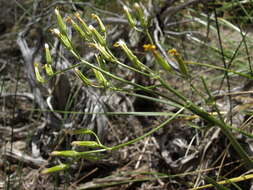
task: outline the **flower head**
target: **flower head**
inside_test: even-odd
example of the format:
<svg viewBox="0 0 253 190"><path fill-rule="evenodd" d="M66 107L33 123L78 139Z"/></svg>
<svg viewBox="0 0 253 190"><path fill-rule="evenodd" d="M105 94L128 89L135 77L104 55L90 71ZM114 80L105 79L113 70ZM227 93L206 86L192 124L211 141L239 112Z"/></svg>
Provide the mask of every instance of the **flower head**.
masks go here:
<svg viewBox="0 0 253 190"><path fill-rule="evenodd" d="M144 51L152 51L156 50L156 46L151 44L145 44L143 45Z"/></svg>
<svg viewBox="0 0 253 190"><path fill-rule="evenodd" d="M173 56L179 55L178 54L177 50L173 48L173 49L168 50L168 53Z"/></svg>

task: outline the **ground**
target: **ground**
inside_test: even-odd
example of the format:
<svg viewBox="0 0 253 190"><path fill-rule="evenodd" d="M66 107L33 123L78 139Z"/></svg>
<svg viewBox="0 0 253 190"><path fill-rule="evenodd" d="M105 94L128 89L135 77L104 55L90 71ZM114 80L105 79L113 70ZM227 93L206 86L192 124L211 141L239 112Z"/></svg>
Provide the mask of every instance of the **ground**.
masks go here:
<svg viewBox="0 0 253 190"><path fill-rule="evenodd" d="M87 151L91 149L70 146L72 141L97 140L90 135L73 135L69 131L86 128L94 131L106 146L111 147L126 143L151 131L173 116L180 110L180 106L172 104L181 100L163 87L155 78L148 78L136 72L132 72L122 67L110 67L109 71L129 81L154 89L155 94L114 81L113 85L122 90L100 89L85 85L78 79L72 70L56 76L42 84L36 80L33 64L38 62L41 68L45 65L44 44L48 43L53 53L54 69L61 70L78 63L49 31L57 25L53 8L58 7L61 13L66 17L79 10L87 22L94 24L90 19L90 13L98 13L106 24L108 34L107 39L112 52L116 56L125 64L129 64L127 57L113 45L118 39L123 38L142 62L154 70L160 66L154 64L154 54L144 51L143 46L149 39L142 33L135 32L126 24L127 19L122 16L121 4L116 1L111 4L101 2L97 5L92 1L74 4L70 2L34 1L25 0L20 2L6 1L0 2L0 70L1 76L0 105L1 109L0 122L0 146L1 150L0 167L0 189L84 189L94 188L107 189L188 189L210 183L204 176L210 177L218 181L237 177L251 171L242 161L239 154L233 148L222 129L188 110L181 111L178 117L150 135L134 143L116 150L94 155L91 159L76 159L52 156L52 151L67 150ZM191 78L184 77L180 71L166 72L161 69L160 73L168 84L183 93L186 97L203 110L228 124L233 135L250 157L253 153L252 146L251 108L252 100L251 56L248 52L252 46L250 24L241 26L248 33L243 34L237 20L229 19L231 15L221 9L220 25L219 36L214 16L208 18L200 0L198 5L187 7L175 13L173 19L165 17L164 21L159 21L159 16L148 12L151 10L161 13L169 6L176 7L181 4L166 3L162 1L147 1L143 3L152 21L149 29L154 37L158 27L164 32L157 35L164 51L175 47L187 63ZM98 52L88 44L79 43L81 38L75 37L77 32L72 31L74 44L84 58L93 63L95 62L94 54ZM44 169L63 163L71 163L68 170L49 174L43 174ZM242 180L238 185L243 189L251 189L251 180ZM96 81L89 68L78 67L87 76ZM227 81L223 63L224 59L229 71ZM91 114L95 112L105 112L108 114ZM152 98L166 101L153 102ZM236 188L232 185L227 185L231 190ZM131 1L125 3L131 8ZM147 112L152 115L147 117Z"/></svg>

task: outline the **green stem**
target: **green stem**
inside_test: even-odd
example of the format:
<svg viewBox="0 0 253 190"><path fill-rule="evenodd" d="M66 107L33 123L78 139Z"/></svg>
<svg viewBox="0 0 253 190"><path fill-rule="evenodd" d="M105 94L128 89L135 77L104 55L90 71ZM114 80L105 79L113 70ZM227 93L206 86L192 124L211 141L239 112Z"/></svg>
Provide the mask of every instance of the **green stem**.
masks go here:
<svg viewBox="0 0 253 190"><path fill-rule="evenodd" d="M160 79L159 79L162 85L168 90L173 93L181 99L186 102L186 108L192 112L193 113L199 116L210 123L215 125L219 126L222 131L224 134L229 140L235 150L239 155L247 164L249 168L253 168L253 163L252 161L242 147L235 138L229 128L232 127L219 120L218 120L207 112L203 110L196 105L184 96L179 92L167 84L164 80Z"/></svg>
<svg viewBox="0 0 253 190"><path fill-rule="evenodd" d="M235 71L230 69L228 69L214 65L207 64L203 63L193 62L188 62L189 64L193 64L197 65L204 66L215 69L225 71L231 73L237 74L237 75L247 78L251 80L253 80L253 77L250 75L240 72Z"/></svg>
<svg viewBox="0 0 253 190"><path fill-rule="evenodd" d="M147 137L148 136L149 136L163 127L175 119L185 108L184 107L182 108L178 111L170 118L166 120L166 121L162 123L158 126L141 136L127 142L122 144L120 144L111 148L111 150L116 150L129 145L139 141Z"/></svg>
<svg viewBox="0 0 253 190"><path fill-rule="evenodd" d="M154 44L153 40L147 28L143 31L145 31L145 33L147 36L151 44Z"/></svg>
<svg viewBox="0 0 253 190"><path fill-rule="evenodd" d="M120 149L121 148L137 142L149 136L160 129L165 126L172 121L178 116L179 116L181 112L186 108L183 107L178 111L171 117L164 122L159 125L153 129L141 136L129 141L125 143L120 144L110 148L109 147L104 149L95 150L83 152L78 152L77 158L78 157L87 156L87 155L95 153L103 152L111 150L111 151Z"/></svg>

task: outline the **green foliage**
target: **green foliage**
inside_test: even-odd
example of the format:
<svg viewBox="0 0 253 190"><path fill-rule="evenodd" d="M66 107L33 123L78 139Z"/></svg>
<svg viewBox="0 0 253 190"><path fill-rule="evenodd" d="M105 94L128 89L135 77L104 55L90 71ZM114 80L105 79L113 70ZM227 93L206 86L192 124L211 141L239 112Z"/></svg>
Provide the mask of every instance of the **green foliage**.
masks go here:
<svg viewBox="0 0 253 190"><path fill-rule="evenodd" d="M235 137L231 130L233 127L223 119L212 94L208 88L207 81L202 76L201 81L204 86L204 92L201 92L194 86L193 81L198 79L192 75L190 65L196 65L217 71L222 71L227 74L234 74L252 80L252 76L246 73L237 71L225 66L221 67L216 65L187 61L181 53L175 49L168 51L174 61L168 61L165 55L158 50L148 27L149 19L139 5L135 3L135 8L131 9L135 14L131 13L129 7L124 7L125 13L131 28L145 36L149 42L143 46L145 50L151 53L152 58L156 61L156 65L155 69L147 67L123 40L119 40L115 43L113 48L118 47L130 61L130 66L122 62L121 59L114 55L112 48L108 44L106 33L106 28L99 17L97 15L93 15L99 27L99 30L92 26L88 26L84 20L78 15L67 19L73 28L80 36L85 43L97 50L96 59L97 62L91 63L83 59L75 48L73 43L69 38L65 30L66 26L59 13L56 10L58 25L59 29L52 30L56 37L59 38L62 44L80 64L75 65L68 69L74 69L77 76L86 85L99 88L104 88L105 90L120 91L128 94L168 105L172 105L178 109L177 113L172 113L164 122L154 127L143 135L124 143L111 147L107 147L101 143L98 136L93 132L86 129L75 131L69 131L69 133L77 135L81 134L94 136L96 141L73 141L70 146L84 146L90 150L81 152L74 150L55 151L50 155L68 157L75 161L81 158L92 160L97 160L102 156L98 153L117 150L125 146L128 146L141 140L151 135L178 117L185 110L187 110L196 116L206 121L211 126L218 126L230 143L240 158L246 163L248 168L253 169L253 162L247 153ZM163 90L159 91L155 88L132 82L123 78L117 73L111 72L110 67L116 67L136 73L146 78L155 80L157 85ZM206 105L202 107L191 99L188 93L184 93L176 88L166 80L168 75L173 77L178 77L192 88L194 92L202 97L208 97L205 101ZM88 75L86 76L76 67L85 66L95 76L96 82L91 82ZM222 51L223 59L233 61L236 52L226 51ZM231 23L216 18L212 21L218 22L237 30ZM40 75L39 65L35 65L36 75L39 82L46 82ZM64 166L56 166L49 169L44 173L50 173L54 171L61 171L61 168L69 168ZM154 97L139 95L134 93L136 89L154 95ZM209 178L206 179L219 189L228 189ZM47 63L52 62L48 47L46 47L47 57ZM215 115L206 110L205 107L209 106L216 111ZM238 132L249 137L253 137L241 130L235 130ZM211 46L209 48L221 54L221 50ZM58 73L50 73L48 77L49 79ZM176 64L178 68L173 70L172 62ZM108 1L96 1L105 5ZM202 24L207 24L201 20L198 21ZM132 88L125 89L126 86L132 86ZM71 165L71 162L65 165L67 166ZM203 44L202 41L196 41ZM140 25L136 25L137 21Z"/></svg>

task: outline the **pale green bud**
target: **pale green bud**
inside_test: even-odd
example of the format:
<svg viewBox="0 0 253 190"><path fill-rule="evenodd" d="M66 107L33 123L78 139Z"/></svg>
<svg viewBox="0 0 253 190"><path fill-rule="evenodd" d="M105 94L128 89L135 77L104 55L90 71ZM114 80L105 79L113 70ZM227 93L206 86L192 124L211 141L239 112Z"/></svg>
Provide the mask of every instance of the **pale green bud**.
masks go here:
<svg viewBox="0 0 253 190"><path fill-rule="evenodd" d="M128 7L124 5L123 8L124 11L128 21L131 27L134 28L136 24L136 23L133 18L129 11Z"/></svg>
<svg viewBox="0 0 253 190"><path fill-rule="evenodd" d="M92 134L93 136L94 132L92 130L88 129L78 129L76 130L75 130L71 131L73 130L67 131L69 135L70 134L74 135L87 134Z"/></svg>
<svg viewBox="0 0 253 190"><path fill-rule="evenodd" d="M109 86L109 82L107 80L101 72L95 69L93 69L93 71L97 80L99 84L106 88L107 87Z"/></svg>
<svg viewBox="0 0 253 190"><path fill-rule="evenodd" d="M35 75L38 82L44 83L45 81L45 80L40 74L39 68L39 64L40 63L36 62L34 64Z"/></svg>
<svg viewBox="0 0 253 190"><path fill-rule="evenodd" d="M91 81L86 77L85 77L79 69L75 68L74 71L76 75L83 83L84 84L89 86L93 86Z"/></svg>
<svg viewBox="0 0 253 190"><path fill-rule="evenodd" d="M48 76L52 76L54 73L51 65L47 64L46 63L44 67L46 72L46 73Z"/></svg>
<svg viewBox="0 0 253 190"><path fill-rule="evenodd" d="M49 174L50 173L62 171L68 169L70 166L67 164L59 164L61 165L57 165L53 167L45 169L40 172L43 174Z"/></svg>
<svg viewBox="0 0 253 190"><path fill-rule="evenodd" d="M58 156L71 157L76 157L80 156L79 152L75 151L53 151L50 155L54 156Z"/></svg>
<svg viewBox="0 0 253 190"><path fill-rule="evenodd" d="M61 41L65 47L69 50L73 50L73 47L70 41L66 35L62 34L59 30L55 28L56 29L52 29L51 32L57 36Z"/></svg>
<svg viewBox="0 0 253 190"><path fill-rule="evenodd" d="M105 33L106 31L106 29L102 21L98 15L94 14L90 15L92 16L92 18L96 19L99 25L101 32Z"/></svg>
<svg viewBox="0 0 253 190"><path fill-rule="evenodd" d="M105 59L111 62L115 62L116 60L116 59L111 53L107 51L105 47L100 44L96 43L90 43L90 45L96 48L101 54Z"/></svg>
<svg viewBox="0 0 253 190"><path fill-rule="evenodd" d="M113 45L116 47L121 47L121 48L125 53L137 69L146 70L146 66L139 61L139 60L127 46L125 42L123 40L119 40L118 42Z"/></svg>
<svg viewBox="0 0 253 190"><path fill-rule="evenodd" d="M106 42L103 36L91 25L89 25L89 28L95 38L97 42L101 44L103 46L107 45L106 44Z"/></svg>
<svg viewBox="0 0 253 190"><path fill-rule="evenodd" d="M163 58L157 50L153 50L152 52L155 58L155 59L160 66L165 70L167 71L171 71L172 70L170 66L167 61L166 61L164 57Z"/></svg>
<svg viewBox="0 0 253 190"><path fill-rule="evenodd" d="M91 135L95 136L96 139L99 144L101 144L99 138L98 137L92 130L88 129L79 129L77 130L71 130L67 131L68 134L77 135L84 134Z"/></svg>
<svg viewBox="0 0 253 190"><path fill-rule="evenodd" d="M51 64L52 66L52 59L48 44L46 42L45 47L45 52L46 62L47 62L44 67L45 67L45 68L47 75L52 76L54 74Z"/></svg>
<svg viewBox="0 0 253 190"><path fill-rule="evenodd" d="M56 7L55 12L57 19L57 23L60 29L60 32L65 35L67 35L67 28L59 12L58 7L57 9Z"/></svg>
<svg viewBox="0 0 253 190"><path fill-rule="evenodd" d="M91 148L99 148L102 146L95 141L74 141L70 144L73 146L83 146Z"/></svg>
<svg viewBox="0 0 253 190"><path fill-rule="evenodd" d="M81 26L80 28L79 26L75 21L70 18L68 18L68 22L71 23L72 27L77 31L82 38L82 39L86 40L90 39L89 38L86 32L82 29L81 30Z"/></svg>
<svg viewBox="0 0 253 190"><path fill-rule="evenodd" d="M51 54L49 48L49 46L46 42L45 47L45 52L46 60L47 64L52 65L52 59Z"/></svg>
<svg viewBox="0 0 253 190"><path fill-rule="evenodd" d="M143 10L138 3L134 3L134 7L137 12L138 19L140 20L141 26L145 28L146 26L147 28L147 21Z"/></svg>
<svg viewBox="0 0 253 190"><path fill-rule="evenodd" d="M83 28L85 32L89 37L92 33L89 28L88 26L82 18L81 18L79 13L75 13L76 18L78 19L81 24L81 25Z"/></svg>
<svg viewBox="0 0 253 190"><path fill-rule="evenodd" d="M187 67L187 65L181 56L176 49L172 48L174 49L169 50L168 53L174 57L178 63L180 71L185 77L189 77L189 73Z"/></svg>

